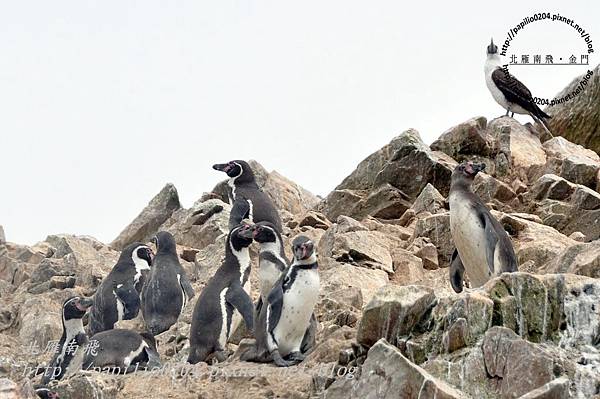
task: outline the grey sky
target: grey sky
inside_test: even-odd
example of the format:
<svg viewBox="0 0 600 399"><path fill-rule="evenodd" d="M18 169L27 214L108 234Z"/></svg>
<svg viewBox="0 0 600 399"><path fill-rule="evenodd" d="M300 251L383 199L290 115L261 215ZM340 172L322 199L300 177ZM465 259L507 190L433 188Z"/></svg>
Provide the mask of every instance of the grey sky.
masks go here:
<svg viewBox="0 0 600 399"><path fill-rule="evenodd" d="M415 127L427 143L453 125L479 114L490 119L504 113L486 89L483 72L485 49L492 35L501 44L508 29L535 12L559 13L572 18L592 34L596 52L600 52L599 2L545 2L502 1L495 11L488 2L434 4L429 2L289 1L206 2L190 1L41 1L3 2L0 11L0 79L2 83L0 128L3 188L0 197L0 220L10 242L33 243L52 233L90 234L108 243L168 181L175 184L186 207L223 177L209 166L235 158L255 158L268 169L275 169L319 195L325 195L365 157L405 129ZM526 27L515 39L515 46L536 45L569 51L578 40L571 28L546 21ZM582 70L557 66L549 73L515 66L511 71L536 93L551 97Z"/></svg>

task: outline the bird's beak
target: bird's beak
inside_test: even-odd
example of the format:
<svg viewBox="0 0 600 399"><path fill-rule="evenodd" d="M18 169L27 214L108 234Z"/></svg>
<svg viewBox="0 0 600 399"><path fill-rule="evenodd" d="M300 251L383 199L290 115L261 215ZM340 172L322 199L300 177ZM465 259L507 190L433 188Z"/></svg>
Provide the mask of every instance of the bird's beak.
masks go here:
<svg viewBox="0 0 600 399"><path fill-rule="evenodd" d="M229 164L225 163L226 164L214 164L213 167L214 170L221 171L227 173L229 170Z"/></svg>

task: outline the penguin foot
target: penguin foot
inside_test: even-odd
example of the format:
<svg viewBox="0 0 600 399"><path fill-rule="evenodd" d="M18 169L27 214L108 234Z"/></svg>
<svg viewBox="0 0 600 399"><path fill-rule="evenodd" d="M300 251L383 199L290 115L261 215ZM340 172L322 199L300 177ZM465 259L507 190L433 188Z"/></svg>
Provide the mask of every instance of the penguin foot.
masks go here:
<svg viewBox="0 0 600 399"><path fill-rule="evenodd" d="M275 350L271 352L271 357L272 357L275 364L279 367L288 367L292 366L297 363L292 362L294 361L288 361L283 359L277 349L275 349Z"/></svg>
<svg viewBox="0 0 600 399"><path fill-rule="evenodd" d="M297 351L289 354L285 359L288 361L294 362L294 364L297 364L303 361L306 357L306 356L299 351Z"/></svg>
<svg viewBox="0 0 600 399"><path fill-rule="evenodd" d="M215 351L213 355L213 362L215 359L217 363L221 363L227 360L230 354L230 352L226 350L221 350L219 351Z"/></svg>

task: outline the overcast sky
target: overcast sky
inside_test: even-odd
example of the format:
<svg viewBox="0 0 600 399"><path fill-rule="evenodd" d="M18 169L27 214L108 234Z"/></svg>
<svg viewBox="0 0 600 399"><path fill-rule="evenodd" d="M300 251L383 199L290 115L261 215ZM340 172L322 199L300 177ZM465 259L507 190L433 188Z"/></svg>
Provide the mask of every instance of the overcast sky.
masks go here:
<svg viewBox="0 0 600 399"><path fill-rule="evenodd" d="M537 3L502 0L494 10L489 2L432 2L363 1L74 1L4 1L0 7L0 149L3 185L0 194L0 221L10 242L33 243L55 233L89 234L109 243L167 182L175 183L184 206L189 207L204 191L208 191L224 176L210 168L213 163L252 158L281 173L319 195L325 196L364 158L407 128L416 128L428 144L450 127L479 114L491 119L504 113L485 87L483 68L486 47L492 35L500 45L508 29L535 12L559 13L573 19L590 32L600 53L599 2L542 1ZM557 22L539 22L528 26L518 34L511 48L538 46L541 51L579 51L583 44L573 29ZM511 69L534 93L551 97L582 72L581 67L520 67ZM599 64L600 55L589 60Z"/></svg>

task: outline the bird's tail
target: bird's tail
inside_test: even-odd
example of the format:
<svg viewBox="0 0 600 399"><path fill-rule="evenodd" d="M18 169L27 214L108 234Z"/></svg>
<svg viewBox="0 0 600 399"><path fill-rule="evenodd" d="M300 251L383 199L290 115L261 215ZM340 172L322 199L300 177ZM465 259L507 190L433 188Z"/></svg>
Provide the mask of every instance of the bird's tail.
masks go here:
<svg viewBox="0 0 600 399"><path fill-rule="evenodd" d="M547 123L545 119L545 117L541 116L541 115L545 115L548 118L552 118L546 114L540 109L538 108L540 115L538 115L532 113L531 115L533 119L541 125L542 125L545 131L549 134L551 138L555 138L551 132Z"/></svg>

